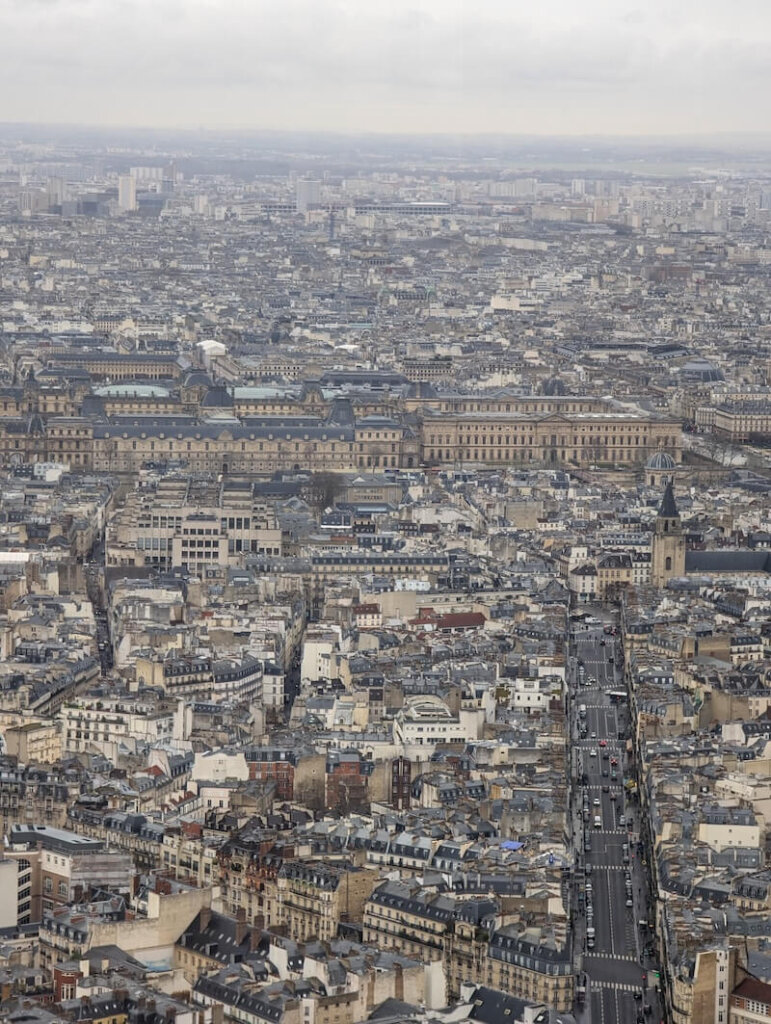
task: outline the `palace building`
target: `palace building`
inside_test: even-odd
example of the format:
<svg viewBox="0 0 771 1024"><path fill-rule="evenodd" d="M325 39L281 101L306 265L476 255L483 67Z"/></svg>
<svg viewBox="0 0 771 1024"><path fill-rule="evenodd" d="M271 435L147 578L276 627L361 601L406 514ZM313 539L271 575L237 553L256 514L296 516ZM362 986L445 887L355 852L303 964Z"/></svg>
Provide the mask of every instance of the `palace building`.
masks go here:
<svg viewBox="0 0 771 1024"><path fill-rule="evenodd" d="M477 394L442 393L429 385L404 385L401 391L390 382L381 389L335 381L256 388L215 386L201 371L193 371L180 384L172 380L150 383L146 380L92 387L82 379L41 387L31 380L0 397L0 460L4 466L45 460L69 464L73 470L134 474L149 463L178 463L189 472L262 476L278 471L349 472L372 470L467 466L499 469L509 465L641 467L655 454L665 449L677 464L683 455L681 430L678 420L608 398L588 396L521 396L505 391Z"/></svg>

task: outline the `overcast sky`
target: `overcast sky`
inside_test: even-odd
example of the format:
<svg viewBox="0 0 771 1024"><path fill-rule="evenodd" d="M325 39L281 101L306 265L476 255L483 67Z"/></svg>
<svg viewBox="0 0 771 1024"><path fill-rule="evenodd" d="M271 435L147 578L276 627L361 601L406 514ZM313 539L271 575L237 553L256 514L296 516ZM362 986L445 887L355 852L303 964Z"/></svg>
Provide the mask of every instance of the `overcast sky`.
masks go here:
<svg viewBox="0 0 771 1024"><path fill-rule="evenodd" d="M771 64L771 0L414 0L0 0L0 121L66 122L160 126L383 131L631 134L770 130Z"/></svg>

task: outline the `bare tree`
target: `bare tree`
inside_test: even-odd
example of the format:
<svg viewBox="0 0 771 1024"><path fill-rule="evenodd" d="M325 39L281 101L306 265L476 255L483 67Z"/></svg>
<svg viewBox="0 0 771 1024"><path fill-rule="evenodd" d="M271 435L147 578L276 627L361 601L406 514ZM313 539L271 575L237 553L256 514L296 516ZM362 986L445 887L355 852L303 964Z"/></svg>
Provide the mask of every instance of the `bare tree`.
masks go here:
<svg viewBox="0 0 771 1024"><path fill-rule="evenodd" d="M324 471L314 473L309 483L307 491L309 503L319 515L326 509L333 506L339 498L343 488L343 481L341 475L331 472Z"/></svg>

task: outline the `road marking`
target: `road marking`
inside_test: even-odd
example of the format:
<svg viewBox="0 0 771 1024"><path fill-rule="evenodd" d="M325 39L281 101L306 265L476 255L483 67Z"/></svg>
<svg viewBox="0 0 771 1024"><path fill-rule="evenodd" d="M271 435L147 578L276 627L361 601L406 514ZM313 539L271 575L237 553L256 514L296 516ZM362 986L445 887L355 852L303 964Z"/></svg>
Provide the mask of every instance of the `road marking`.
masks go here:
<svg viewBox="0 0 771 1024"><path fill-rule="evenodd" d="M610 947L612 952L615 953L615 943L613 917L613 908L611 900L610 886L608 877L608 883L606 889L606 895L608 910L608 917L610 936Z"/></svg>
<svg viewBox="0 0 771 1024"><path fill-rule="evenodd" d="M641 985L636 985L607 981L602 981L591 979L590 978L592 987L611 989L615 989L622 992L632 992L632 993L641 991Z"/></svg>
<svg viewBox="0 0 771 1024"><path fill-rule="evenodd" d="M584 960L589 960L593 958L599 958L624 961L627 962L637 963L637 958L633 956L625 954L619 954L603 952L596 952L592 951L584 954Z"/></svg>
<svg viewBox="0 0 771 1024"><path fill-rule="evenodd" d="M610 871L616 871L620 872L628 870L625 866L609 863L598 862L591 860L593 870ZM591 878L591 875L586 877Z"/></svg>

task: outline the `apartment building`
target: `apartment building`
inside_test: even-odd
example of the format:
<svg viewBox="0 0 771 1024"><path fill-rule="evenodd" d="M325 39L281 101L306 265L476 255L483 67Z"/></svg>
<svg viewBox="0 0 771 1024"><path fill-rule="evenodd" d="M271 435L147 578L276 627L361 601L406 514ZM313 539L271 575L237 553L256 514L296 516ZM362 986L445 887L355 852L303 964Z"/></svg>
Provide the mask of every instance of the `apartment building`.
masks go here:
<svg viewBox="0 0 771 1024"><path fill-rule="evenodd" d="M671 976L670 983L665 989L668 1013L674 1024L699 1024L703 1021L708 1021L712 1024L719 1024L720 1016L728 1024L731 995L735 988L739 972L736 947L721 945L710 949L702 949L695 953L691 971L686 965Z"/></svg>
<svg viewBox="0 0 771 1024"><path fill-rule="evenodd" d="M558 1011L567 1012L572 1008L575 991L575 979L570 946L558 942L539 927L524 929L515 924L498 929L498 904L486 898L459 901L453 897L421 891L414 886L401 882L386 882L376 889L367 903L364 914L364 941L427 961L444 960L449 993L457 998L462 984L472 978L483 979L489 987L506 992L515 992L522 998L548 1003Z"/></svg>
<svg viewBox="0 0 771 1024"><path fill-rule="evenodd" d="M337 935L340 923L362 921L365 906L379 878L378 871L348 865L332 866L322 862L299 860L286 862L278 872L274 883L276 892L276 922L286 925L290 937L297 941L319 940L328 941Z"/></svg>
<svg viewBox="0 0 771 1024"><path fill-rule="evenodd" d="M731 994L729 1006L728 1024L766 1024L771 1017L771 985L756 978L747 977L738 984Z"/></svg>
<svg viewBox="0 0 771 1024"><path fill-rule="evenodd" d="M60 766L50 768L37 765L6 764L0 766L0 826L5 835L15 825L30 825L38 823L53 827L64 827L67 822L67 809L80 793L83 771L67 767L64 771Z"/></svg>
<svg viewBox="0 0 771 1024"><path fill-rule="evenodd" d="M6 727L1 730L5 745L5 751L9 756L16 757L20 764L48 764L57 762L62 757L62 744L60 730L55 722L47 720L25 720L20 716L13 716Z"/></svg>
<svg viewBox="0 0 771 1024"><path fill-rule="evenodd" d="M385 949L391 949L427 961L441 960L443 956L445 935L454 917L455 901L451 898L436 894L415 893L414 888L400 882L387 882L376 888L366 903L363 919L363 942Z"/></svg>
<svg viewBox="0 0 771 1024"><path fill-rule="evenodd" d="M464 742L470 738L469 723L466 716L453 714L447 704L439 698L430 695L408 697L403 708L399 710L395 719L393 732L395 741L407 747L420 746L432 746L445 743Z"/></svg>
<svg viewBox="0 0 771 1024"><path fill-rule="evenodd" d="M250 655L227 658L215 658L209 655L185 655L176 647L163 656L142 655L136 658L136 677L142 684L151 687L159 687L171 698L199 698L218 703L229 701L244 702L262 699L263 663Z"/></svg>
<svg viewBox="0 0 771 1024"><path fill-rule="evenodd" d="M61 732L61 744L68 754L99 751L112 758L117 758L118 747L134 750L141 746L147 746L170 741L173 734L175 705L170 703L165 706L155 701L144 701L125 696L121 698L78 696L62 705L58 716Z"/></svg>
<svg viewBox="0 0 771 1024"><path fill-rule="evenodd" d="M493 989L506 992L515 992L522 998L546 1003L560 1012L568 1012L572 1009L575 993L575 976L570 945L559 946L552 941L544 941L545 937L539 928L529 929L521 932L513 925L494 932L489 945L485 973L486 984Z"/></svg>
<svg viewBox="0 0 771 1024"><path fill-rule="evenodd" d="M243 962L258 946L261 934L258 929L247 924L245 912L241 910L232 919L205 906L180 936L174 946L174 966L182 969L185 978L192 986L199 977L227 965Z"/></svg>
<svg viewBox="0 0 771 1024"><path fill-rule="evenodd" d="M758 848L761 840L761 828L752 810L748 809L717 806L705 806L702 810L697 834L699 839L718 852L730 847Z"/></svg>
<svg viewBox="0 0 771 1024"><path fill-rule="evenodd" d="M771 434L771 403L766 398L757 401L747 400L721 404L709 410L709 418L712 431L719 437L732 443L739 443L767 439Z"/></svg>

